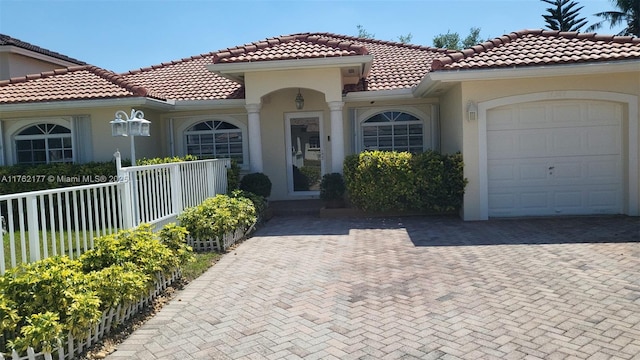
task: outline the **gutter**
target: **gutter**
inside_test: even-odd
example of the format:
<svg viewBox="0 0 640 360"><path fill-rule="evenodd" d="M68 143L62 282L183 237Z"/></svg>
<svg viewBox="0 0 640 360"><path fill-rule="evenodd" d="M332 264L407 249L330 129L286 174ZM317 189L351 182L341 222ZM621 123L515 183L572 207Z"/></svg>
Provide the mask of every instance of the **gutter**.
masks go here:
<svg viewBox="0 0 640 360"><path fill-rule="evenodd" d="M71 100L44 102L28 102L22 103L2 104L0 108L0 115L7 112L30 111L54 110L79 109L101 107L113 107L117 106L128 107L144 107L161 110L169 110L174 107L173 100L164 101L143 97L125 97L123 98L97 99L81 100Z"/></svg>

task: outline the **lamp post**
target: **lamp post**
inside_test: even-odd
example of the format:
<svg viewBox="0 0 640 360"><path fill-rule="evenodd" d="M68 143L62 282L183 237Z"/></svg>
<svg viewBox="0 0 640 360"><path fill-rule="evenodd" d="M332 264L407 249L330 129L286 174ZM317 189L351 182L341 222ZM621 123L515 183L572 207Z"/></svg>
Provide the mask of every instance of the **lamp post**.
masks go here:
<svg viewBox="0 0 640 360"><path fill-rule="evenodd" d="M115 119L110 122L112 129L112 136L116 137L121 136L129 136L131 140L131 166L136 166L135 151L135 147L134 140L135 136L150 136L150 124L152 123L144 118L144 113L139 110L131 109L131 116L119 109L115 114Z"/></svg>

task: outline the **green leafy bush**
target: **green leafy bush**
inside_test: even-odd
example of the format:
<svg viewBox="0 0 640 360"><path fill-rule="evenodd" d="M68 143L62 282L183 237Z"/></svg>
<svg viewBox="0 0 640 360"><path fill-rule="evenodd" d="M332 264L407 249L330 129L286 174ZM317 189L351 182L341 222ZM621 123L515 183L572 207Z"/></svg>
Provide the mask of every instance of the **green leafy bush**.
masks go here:
<svg viewBox="0 0 640 360"><path fill-rule="evenodd" d="M264 198L268 198L271 194L272 184L268 176L262 173L251 173L242 177L239 188L241 190L248 191L264 197Z"/></svg>
<svg viewBox="0 0 640 360"><path fill-rule="evenodd" d="M171 250L166 245L162 244L158 237L154 234L149 224L143 224L133 229L123 230L115 234L94 238L94 248L81 255L79 259L82 264L83 270L87 272L106 268L113 265L125 266L129 262L150 278L160 271L166 273L180 265L179 260Z"/></svg>
<svg viewBox="0 0 640 360"><path fill-rule="evenodd" d="M414 186L414 175L411 162L412 154L407 152L395 152L373 151L351 156L358 157L356 162L349 160L345 162L344 173L347 187L352 203L357 207L367 211L409 210L416 207L416 190ZM347 168L346 163L354 166Z"/></svg>
<svg viewBox="0 0 640 360"><path fill-rule="evenodd" d="M352 203L357 207L367 211L388 211L417 210L435 212L448 212L458 210L462 205L464 190L467 182L463 175L462 154L444 155L431 150L421 154L413 154L406 152L392 152L372 151L348 156L344 163L344 174L346 186Z"/></svg>
<svg viewBox="0 0 640 360"><path fill-rule="evenodd" d="M49 351L70 332L76 338L85 336L91 325L98 321L103 311L115 306L136 301L149 290L157 273L173 269L191 258L190 248L185 243L186 229L172 224L162 229L156 236L149 225L142 225L136 229L123 231L95 239L95 247L74 261L65 256L52 257L29 264L23 264L7 271L5 275L0 277L0 330L4 336L0 344L0 351L5 352L4 344L21 351L31 346L37 351L45 350Z"/></svg>
<svg viewBox="0 0 640 360"><path fill-rule="evenodd" d="M160 164L180 162L189 161L194 161L198 160L198 157L193 155L185 155L184 157L180 157L176 156L172 157L156 158L151 158L147 159L147 158L139 159L135 162L138 166L149 165L156 165Z"/></svg>
<svg viewBox="0 0 640 360"><path fill-rule="evenodd" d="M256 215L259 216L263 214L266 209L268 205L267 200L262 196L251 192L240 190L236 190L231 193L231 197L236 198L246 198L250 200L253 204L255 208Z"/></svg>
<svg viewBox="0 0 640 360"><path fill-rule="evenodd" d="M239 189L240 179L240 167L235 159L231 159L231 166L227 170L227 193L231 194L234 191Z"/></svg>
<svg viewBox="0 0 640 360"><path fill-rule="evenodd" d="M117 173L114 160L107 162L94 162L83 164L57 163L52 164L30 165L22 165L4 166L0 167L0 195L32 191L90 184L95 182L94 180L99 177L109 181L117 177ZM62 179L71 179L74 181L65 181Z"/></svg>
<svg viewBox="0 0 640 360"><path fill-rule="evenodd" d="M342 200L346 189L344 181L342 174L338 173L331 173L323 175L320 185L320 198L325 201L338 200Z"/></svg>
<svg viewBox="0 0 640 360"><path fill-rule="evenodd" d="M28 346L32 346L37 350L42 349L41 344L46 347L51 346L54 340L61 338L63 333L70 332L76 337L85 334L91 324L95 323L101 315L100 306L100 300L88 277L82 272L81 263L77 260L72 260L67 257L58 256L49 258L30 264L23 264L13 269L8 270L6 274L0 278L0 292L15 305L15 309L19 319L10 339L10 346L23 350Z"/></svg>
<svg viewBox="0 0 640 360"><path fill-rule="evenodd" d="M215 239L238 229L246 230L256 222L256 209L251 200L243 197L234 198L226 195L217 195L203 201L200 205L186 209L178 218L181 225L185 227L189 231L190 235L197 239Z"/></svg>

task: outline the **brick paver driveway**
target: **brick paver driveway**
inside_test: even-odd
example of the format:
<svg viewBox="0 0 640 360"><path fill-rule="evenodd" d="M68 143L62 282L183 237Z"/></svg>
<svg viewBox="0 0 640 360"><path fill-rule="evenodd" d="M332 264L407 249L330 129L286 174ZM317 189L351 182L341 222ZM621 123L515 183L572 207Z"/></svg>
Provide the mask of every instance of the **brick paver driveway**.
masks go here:
<svg viewBox="0 0 640 360"><path fill-rule="evenodd" d="M561 359L640 359L640 219L624 217L511 220L466 223L454 218L360 219L342 220L295 217L274 219L179 294L162 311L123 343L108 359L224 359L229 358L382 359L387 358L452 359L526 358Z"/></svg>

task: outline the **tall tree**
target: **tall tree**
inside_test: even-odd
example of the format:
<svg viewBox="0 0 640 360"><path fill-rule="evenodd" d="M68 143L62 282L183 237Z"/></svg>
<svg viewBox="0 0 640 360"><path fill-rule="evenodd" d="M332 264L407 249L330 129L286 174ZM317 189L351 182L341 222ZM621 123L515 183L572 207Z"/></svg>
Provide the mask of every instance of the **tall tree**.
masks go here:
<svg viewBox="0 0 640 360"><path fill-rule="evenodd" d="M369 33L361 24L357 25L358 34L357 37L362 38L372 39L375 38L375 34Z"/></svg>
<svg viewBox="0 0 640 360"><path fill-rule="evenodd" d="M480 37L480 33L481 29L476 27L472 27L469 34L462 42L462 48L469 48L478 44L482 42L482 40Z"/></svg>
<svg viewBox="0 0 640 360"><path fill-rule="evenodd" d="M398 36L398 42L405 44L407 44L411 42L413 35L410 33L406 34L408 35L402 35Z"/></svg>
<svg viewBox="0 0 640 360"><path fill-rule="evenodd" d="M575 8L578 4L574 1L568 0L540 0L555 7L545 9L550 14L542 15L546 22L547 26L550 30L569 31L579 31L587 22L584 17L578 19L578 13L584 7L582 6Z"/></svg>
<svg viewBox="0 0 640 360"><path fill-rule="evenodd" d="M460 35L456 32L451 33L449 30L446 34L439 34L433 38L433 46L439 48L444 48L452 50L459 50L471 47L481 42L480 33L480 28L472 27L468 36L461 40Z"/></svg>
<svg viewBox="0 0 640 360"><path fill-rule="evenodd" d="M603 20L592 25L587 28L586 31L594 31L601 28L605 22L609 23L611 28L621 25L625 26L625 28L617 34L619 35L627 35L640 36L640 0L611 0L612 3L618 10L607 11L594 14L595 16L599 17Z"/></svg>
<svg viewBox="0 0 640 360"><path fill-rule="evenodd" d="M448 31L446 34L440 34L433 38L433 46L439 48L444 48L452 50L460 50L461 46L460 45L460 35L456 32L452 33Z"/></svg>

